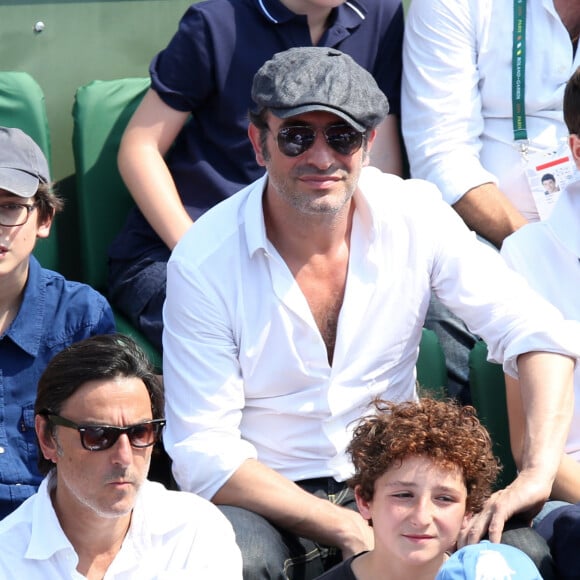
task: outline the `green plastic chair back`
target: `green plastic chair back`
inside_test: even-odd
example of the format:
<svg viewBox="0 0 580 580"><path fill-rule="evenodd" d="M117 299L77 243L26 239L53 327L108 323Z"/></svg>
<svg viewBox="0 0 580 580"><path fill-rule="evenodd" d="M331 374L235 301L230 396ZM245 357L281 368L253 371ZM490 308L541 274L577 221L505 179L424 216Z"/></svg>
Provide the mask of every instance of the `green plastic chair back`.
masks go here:
<svg viewBox="0 0 580 580"><path fill-rule="evenodd" d="M436 335L433 331L423 328L418 357L416 365L417 377L420 387L420 393L427 394L439 399L445 398L447 394L446 387L448 378L445 357Z"/></svg>
<svg viewBox="0 0 580 580"><path fill-rule="evenodd" d="M99 289L105 288L107 280L107 253L109 245L124 223L128 212L134 203L120 176L117 166L117 153L122 135L129 120L149 86L149 78L129 78L107 81L94 81L77 89L73 109L73 145L79 213L79 227L81 231L81 264L83 280Z"/></svg>
<svg viewBox="0 0 580 580"><path fill-rule="evenodd" d="M77 89L73 109L73 151L76 174L76 191L79 217L81 268L83 281L106 294L107 279L108 247L124 223L128 212L134 203L119 173L117 166L117 155L121 138L127 124L150 84L149 78L127 78L107 81L96 80ZM115 310L117 330L134 338L146 352L157 369L161 369L161 355L141 333L121 314Z"/></svg>
<svg viewBox="0 0 580 580"><path fill-rule="evenodd" d="M496 483L496 489L501 489L508 485L517 476L517 469L511 452L506 397L505 381L502 365L487 362L488 351L485 342L480 340L474 346L469 356L469 370L470 390L474 406L477 410L479 418L489 431L493 444L494 453L501 461L503 468Z"/></svg>
<svg viewBox="0 0 580 580"><path fill-rule="evenodd" d="M50 166L51 160L50 138L44 93L34 78L25 72L7 71L0 71L0 126L19 128L32 138L42 150ZM38 239L33 253L44 267L54 270L59 270L58 249L58 241L56 227L57 218L52 226L51 234L47 239Z"/></svg>

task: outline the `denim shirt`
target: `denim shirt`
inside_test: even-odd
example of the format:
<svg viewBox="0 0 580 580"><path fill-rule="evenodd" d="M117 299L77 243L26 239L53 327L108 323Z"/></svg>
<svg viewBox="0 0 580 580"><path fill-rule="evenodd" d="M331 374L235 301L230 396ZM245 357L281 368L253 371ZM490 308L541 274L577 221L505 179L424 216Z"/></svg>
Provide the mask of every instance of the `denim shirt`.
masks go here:
<svg viewBox="0 0 580 580"><path fill-rule="evenodd" d="M36 491L42 479L37 467L37 446L34 425L34 405L38 380L51 358L65 347L77 341L96 334L115 332L115 324L111 308L103 296L87 285L66 280L62 275L42 268L36 259L31 255L28 280L19 312L7 331L0 339L0 518L4 517Z"/></svg>

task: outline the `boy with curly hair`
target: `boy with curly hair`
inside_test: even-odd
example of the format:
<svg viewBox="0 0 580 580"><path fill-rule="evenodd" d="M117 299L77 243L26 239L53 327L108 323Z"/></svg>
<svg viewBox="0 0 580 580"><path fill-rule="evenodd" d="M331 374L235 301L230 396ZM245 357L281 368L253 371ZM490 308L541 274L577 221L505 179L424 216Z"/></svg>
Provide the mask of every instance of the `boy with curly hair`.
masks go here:
<svg viewBox="0 0 580 580"><path fill-rule="evenodd" d="M492 486L499 471L499 465L493 454L489 434L477 417L474 407L424 398L418 401L395 403L377 399L374 403L376 412L362 419L355 429L348 451L356 471L348 484L354 491L359 511L373 528L375 544L373 550L355 555L322 575L319 580L338 580L397 579L432 580L456 546L458 534L471 515L480 511L492 491Z"/></svg>

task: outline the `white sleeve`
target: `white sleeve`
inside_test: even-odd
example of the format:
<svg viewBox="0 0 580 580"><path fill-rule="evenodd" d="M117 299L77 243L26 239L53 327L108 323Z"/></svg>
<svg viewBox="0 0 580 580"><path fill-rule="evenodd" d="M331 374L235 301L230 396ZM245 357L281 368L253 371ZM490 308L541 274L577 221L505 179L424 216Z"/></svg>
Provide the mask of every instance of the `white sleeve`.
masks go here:
<svg viewBox="0 0 580 580"><path fill-rule="evenodd" d="M480 136L484 128L476 54L477 23L473 22L468 0L412 0L406 20L403 54L402 108L402 128L412 176L432 181L439 187L446 202L454 205L469 189L488 182L498 183L496 177L483 168L479 159L481 144Z"/></svg>
<svg viewBox="0 0 580 580"><path fill-rule="evenodd" d="M447 206L443 206L444 211L437 212L434 207L431 212L433 227L437 228L439 234L434 236L436 246L431 281L433 291L446 306L466 323L471 332L485 340L489 351L489 359L503 364L504 371L517 378L517 357L522 353L534 351L555 352L576 358L580 358L580 325L577 321L565 320L559 310L532 289L524 277L512 270L496 250L477 240L475 234L468 229L456 212Z"/></svg>
<svg viewBox="0 0 580 580"><path fill-rule="evenodd" d="M257 457L256 449L240 436L240 424L244 402L244 390L231 323L233 313L227 308L235 308L235 304L228 305L218 298L219 294L195 268L185 260L171 259L168 264L167 281L167 297L164 308L163 361L167 424L164 436L164 444L173 462L173 474L181 489L194 492L209 500L246 459Z"/></svg>

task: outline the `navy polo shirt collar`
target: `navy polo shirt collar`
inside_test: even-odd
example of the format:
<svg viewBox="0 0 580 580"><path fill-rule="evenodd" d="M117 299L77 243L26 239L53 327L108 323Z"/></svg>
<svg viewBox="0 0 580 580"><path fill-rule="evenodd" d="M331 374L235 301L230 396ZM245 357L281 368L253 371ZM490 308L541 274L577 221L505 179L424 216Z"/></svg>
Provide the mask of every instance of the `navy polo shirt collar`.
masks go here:
<svg viewBox="0 0 580 580"><path fill-rule="evenodd" d="M365 7L357 1L349 0L335 9L335 19L332 26L339 26L348 30L358 27L362 21L366 18L367 11ZM298 16L278 0L255 0L259 10L270 21L277 24L288 21Z"/></svg>
<svg viewBox="0 0 580 580"><path fill-rule="evenodd" d="M41 266L34 256L30 257L28 278L24 292L23 300L18 313L5 336L8 337L25 352L32 356L37 356L40 347L43 329L43 312L45 308L46 294L46 285L43 279L43 272Z"/></svg>

